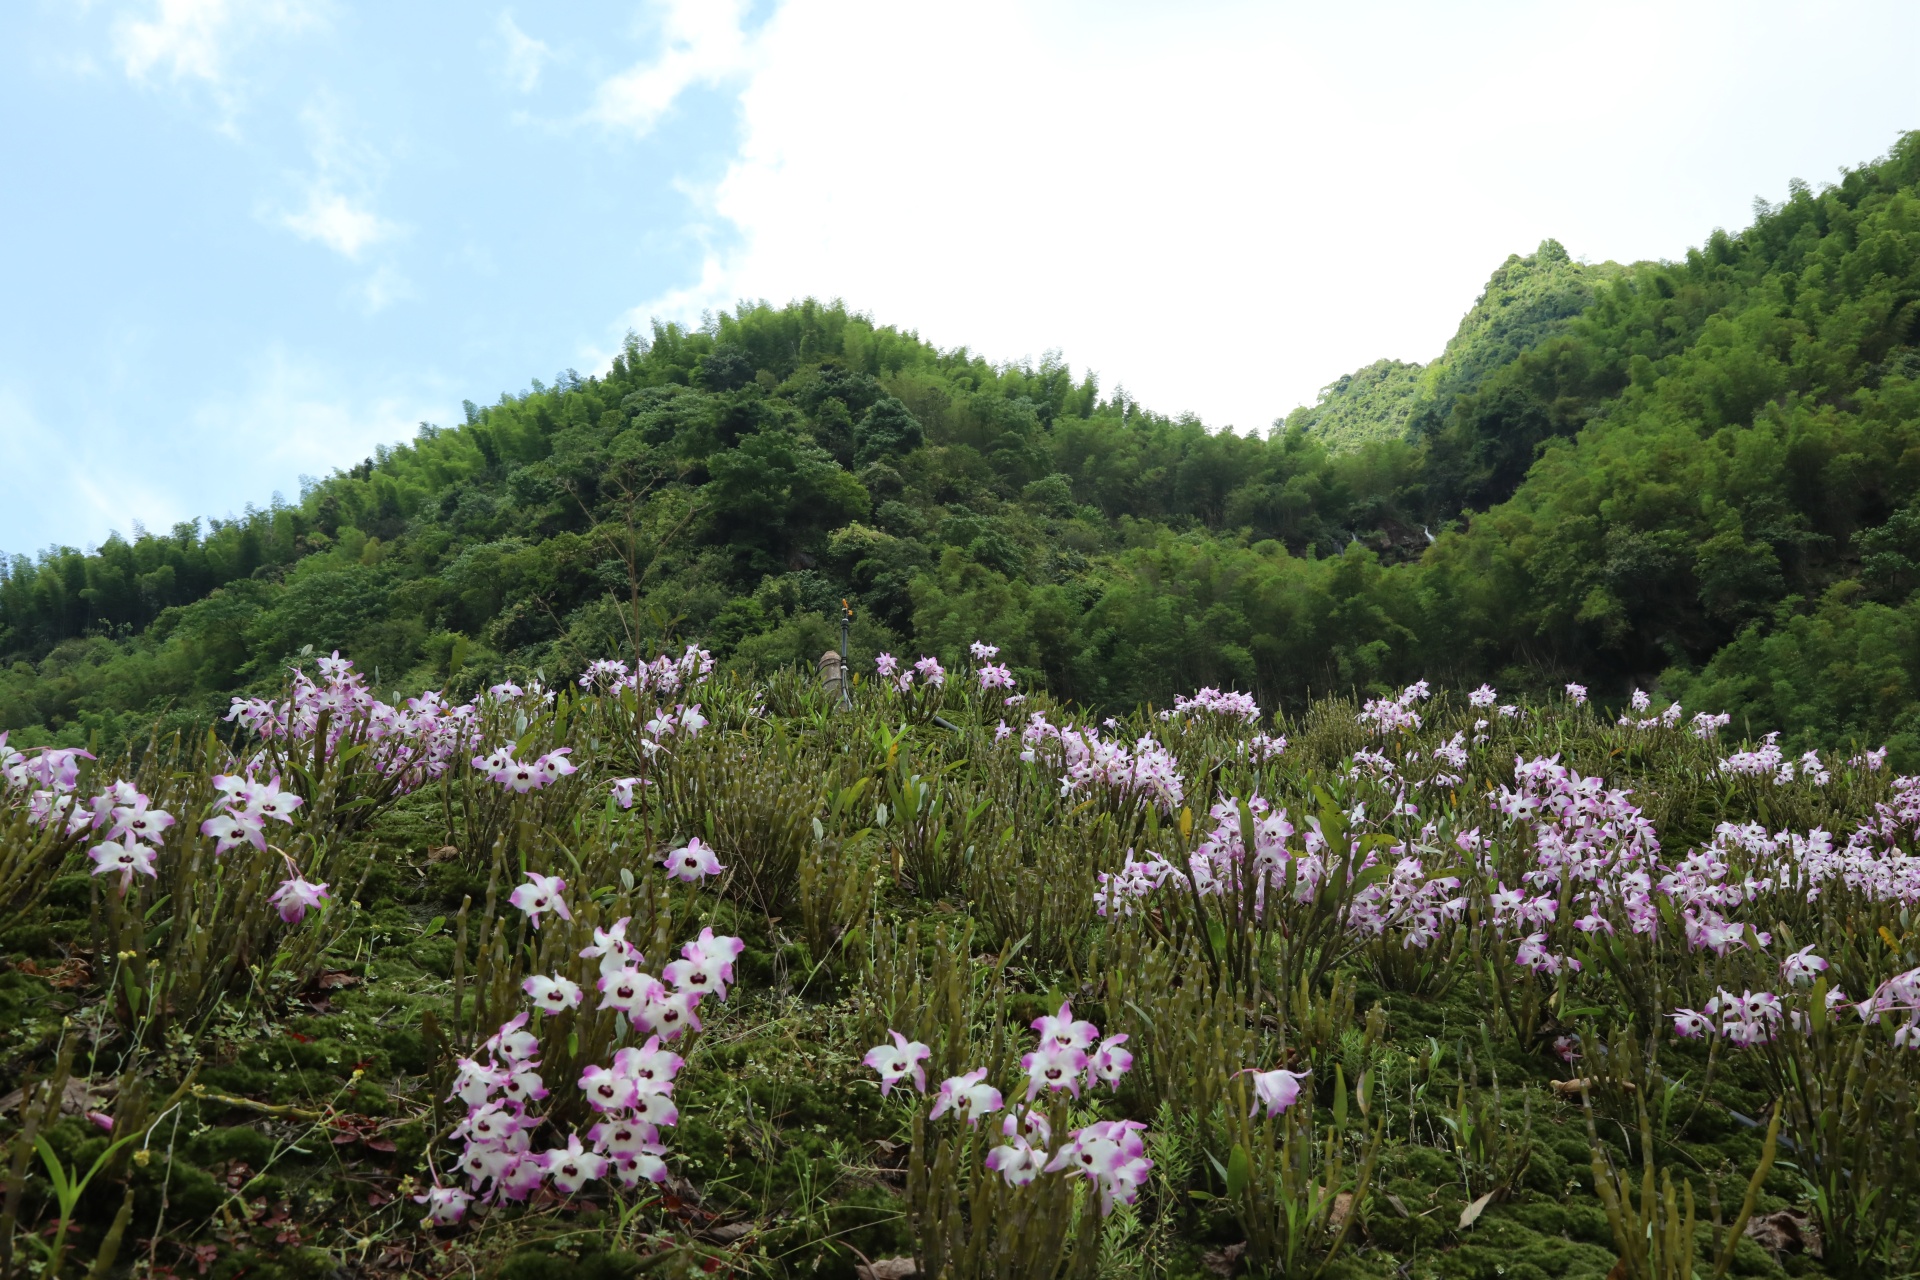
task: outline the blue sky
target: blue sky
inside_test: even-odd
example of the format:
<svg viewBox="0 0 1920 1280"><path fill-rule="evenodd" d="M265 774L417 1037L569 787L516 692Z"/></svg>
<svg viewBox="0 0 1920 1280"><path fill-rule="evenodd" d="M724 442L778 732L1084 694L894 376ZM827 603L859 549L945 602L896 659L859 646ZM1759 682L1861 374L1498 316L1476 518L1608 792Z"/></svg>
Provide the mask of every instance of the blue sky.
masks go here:
<svg viewBox="0 0 1920 1280"><path fill-rule="evenodd" d="M1920 119L1920 86L1904 62L1920 43L1920 7L1909 4L1056 4L689 0L525 6L291 0L20 0L0 8L0 156L8 181L0 228L0 552L21 553L260 504L414 431L563 369L600 370L627 329L752 297L834 296L937 341L1012 360L1055 349L1159 409L1257 429L1359 363L1434 356L1494 265L1550 234L1588 258L1677 257L1715 226L1743 226L1753 200L1873 157Z"/></svg>

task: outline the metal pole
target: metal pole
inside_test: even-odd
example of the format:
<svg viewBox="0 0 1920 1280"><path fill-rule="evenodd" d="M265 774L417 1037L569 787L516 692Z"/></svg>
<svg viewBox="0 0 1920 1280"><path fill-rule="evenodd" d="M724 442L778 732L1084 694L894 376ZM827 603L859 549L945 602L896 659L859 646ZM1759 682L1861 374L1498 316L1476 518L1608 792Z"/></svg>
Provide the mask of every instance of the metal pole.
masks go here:
<svg viewBox="0 0 1920 1280"><path fill-rule="evenodd" d="M849 630L852 613L848 599L842 598L842 607L840 653L841 659L841 674L840 679L841 705L845 707L850 706L849 686L851 678L849 662Z"/></svg>

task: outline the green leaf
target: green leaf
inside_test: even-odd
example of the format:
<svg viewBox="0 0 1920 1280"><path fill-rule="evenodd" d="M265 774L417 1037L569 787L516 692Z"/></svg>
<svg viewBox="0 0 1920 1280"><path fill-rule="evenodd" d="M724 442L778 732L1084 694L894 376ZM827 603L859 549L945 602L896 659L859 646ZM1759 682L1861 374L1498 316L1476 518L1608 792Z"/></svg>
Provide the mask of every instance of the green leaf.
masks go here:
<svg viewBox="0 0 1920 1280"><path fill-rule="evenodd" d="M1244 1145L1236 1143L1232 1149L1228 1159L1226 1175L1226 1185L1229 1198L1238 1199L1245 1191L1250 1181L1251 1176L1249 1155Z"/></svg>
<svg viewBox="0 0 1920 1280"><path fill-rule="evenodd" d="M445 918L442 914L432 918L425 927L422 934L423 939L432 937L441 931L445 924Z"/></svg>

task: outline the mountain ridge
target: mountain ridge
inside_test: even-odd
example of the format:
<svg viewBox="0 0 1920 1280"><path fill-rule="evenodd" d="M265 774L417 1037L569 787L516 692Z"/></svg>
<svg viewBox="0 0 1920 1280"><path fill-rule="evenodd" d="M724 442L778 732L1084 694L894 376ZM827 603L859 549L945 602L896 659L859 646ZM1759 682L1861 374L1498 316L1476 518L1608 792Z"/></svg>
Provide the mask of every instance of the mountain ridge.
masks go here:
<svg viewBox="0 0 1920 1280"><path fill-rule="evenodd" d="M233 691L272 687L302 646L344 649L397 690L575 670L594 658L700 640L728 662L756 669L810 661L837 638L840 600L852 601L857 657L892 648L949 655L990 634L1022 675L1093 707L1160 702L1204 684L1249 688L1268 702L1431 677L1543 689L1575 679L1609 701L1645 686L1794 739L1885 741L1908 764L1920 759L1920 170L1920 134L1826 189L1796 184L1737 235L1718 230L1676 262L1579 265L1552 241L1499 267L1439 359L1334 383L1356 438L1328 438L1336 412L1292 416L1263 438L1209 433L1198 421L1157 415L1055 360L999 367L826 302L744 305L697 332L666 324L630 341L602 378L563 375L323 479L300 497L239 518L9 562L0 572L0 724L20 741L126 735L160 711L184 725L219 715Z"/></svg>

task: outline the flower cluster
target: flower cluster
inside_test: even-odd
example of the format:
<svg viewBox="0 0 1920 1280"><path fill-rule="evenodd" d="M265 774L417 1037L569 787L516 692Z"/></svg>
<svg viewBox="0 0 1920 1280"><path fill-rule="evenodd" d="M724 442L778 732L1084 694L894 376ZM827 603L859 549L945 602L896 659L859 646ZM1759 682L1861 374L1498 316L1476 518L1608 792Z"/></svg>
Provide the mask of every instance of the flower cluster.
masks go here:
<svg viewBox="0 0 1920 1280"><path fill-rule="evenodd" d="M551 705L556 699L555 692L547 689L537 678L524 688L510 679L489 687L484 698L487 702L498 705L525 704L531 707Z"/></svg>
<svg viewBox="0 0 1920 1280"><path fill-rule="evenodd" d="M663 654L631 671L625 662L609 659L592 662L577 680L582 690L616 692L629 688L638 693L672 694L705 681L714 669L714 659L709 651L689 645L677 660Z"/></svg>
<svg viewBox="0 0 1920 1280"><path fill-rule="evenodd" d="M1877 772L1884 768L1889 749L1884 746L1878 749L1868 750L1851 757L1847 762L1849 766L1867 772Z"/></svg>
<svg viewBox="0 0 1920 1280"><path fill-rule="evenodd" d="M347 739L365 740L374 766L382 776L400 781L400 791L411 791L438 777L477 733L479 711L473 704L450 704L439 693L427 692L396 707L375 698L349 660L335 654L316 660L320 678L317 682L295 668L288 700L234 698L226 719L265 739L295 744L309 742L324 732L324 752L332 757Z"/></svg>
<svg viewBox="0 0 1920 1280"><path fill-rule="evenodd" d="M1248 814L1252 819L1253 849L1246 849L1238 803L1223 798L1208 811L1215 826L1188 857L1192 888L1203 896L1240 893L1251 879L1256 911L1264 908L1268 889L1284 887L1291 864L1294 895L1299 902L1312 902L1325 875L1326 844L1314 823L1303 834L1305 850L1295 850L1287 843L1297 832L1284 809L1274 808L1262 796L1255 795L1246 800Z"/></svg>
<svg viewBox="0 0 1920 1280"><path fill-rule="evenodd" d="M581 958L598 959L600 975L595 986L601 997L598 1010L612 1009L626 1015L637 1033L671 1042L702 1028L697 1011L699 1003L710 994L724 1000L728 984L733 981L733 965L745 948L740 938L715 935L710 927L703 929L699 937L683 946L680 959L668 963L660 970L664 983L643 971L644 957L625 937L626 917L606 930L596 930L594 944L582 950Z"/></svg>
<svg viewBox="0 0 1920 1280"><path fill-rule="evenodd" d="M276 820L291 825L294 811L303 804L301 797L281 790L277 775L263 782L251 776L215 775L212 781L218 794L213 815L200 824L201 833L215 839L215 854L223 854L243 844L250 844L262 851L266 850L265 833L267 821Z"/></svg>
<svg viewBox="0 0 1920 1280"><path fill-rule="evenodd" d="M1208 715L1240 721L1249 724L1257 722L1262 712L1251 695L1235 691L1224 692L1214 687L1204 687L1191 697L1176 696L1173 710L1160 712L1161 719L1171 719L1177 716Z"/></svg>
<svg viewBox="0 0 1920 1280"><path fill-rule="evenodd" d="M671 709L657 708L654 716L643 725L640 745L650 757L664 748L665 740L671 737L682 736L690 740L696 738L709 722L702 712L702 705L678 703Z"/></svg>
<svg viewBox="0 0 1920 1280"><path fill-rule="evenodd" d="M151 807L150 798L122 779L95 796L87 808L73 808L68 818L70 832L88 827L106 832L104 840L89 850L89 857L95 864L93 875L120 872L122 888L129 886L134 873L156 878L155 859L166 830L176 824L172 814Z"/></svg>
<svg viewBox="0 0 1920 1280"><path fill-rule="evenodd" d="M458 1222L477 1198L487 1203L524 1201L544 1184L563 1195L573 1195L588 1181L611 1177L627 1187L667 1180L660 1129L678 1124L673 1085L685 1059L663 1046L699 1023L688 1015L704 994L723 998L743 942L705 931L662 971L681 991L670 998L661 984L638 970L645 958L625 940L626 918L606 930L596 930L595 943L580 955L600 960L601 1007L627 1011L645 1042L617 1049L608 1065L587 1065L576 1083L598 1118L583 1144L579 1134L567 1134L565 1143L535 1153L531 1137L546 1121L528 1109L550 1093L540 1074L540 1045L524 1012L504 1024L472 1057L458 1058L451 1098L467 1105L468 1115L450 1133L464 1145L457 1167L468 1187L436 1186L415 1199L428 1207L429 1222L443 1226ZM522 987L537 1008L550 1016L577 1008L583 996L578 984L556 975L529 977ZM662 999L680 1011L669 1028L654 1027Z"/></svg>
<svg viewBox="0 0 1920 1280"><path fill-rule="evenodd" d="M997 689L1012 691L1017 682L1006 664L982 664L976 671L980 692L985 693Z"/></svg>
<svg viewBox="0 0 1920 1280"><path fill-rule="evenodd" d="M1695 715L1690 722L1692 735L1704 741L1710 741L1718 735L1719 731L1730 724L1731 717L1729 713L1716 713L1700 712Z"/></svg>
<svg viewBox="0 0 1920 1280"><path fill-rule="evenodd" d="M1185 878L1173 864L1160 856L1149 852L1146 860L1136 860L1130 852L1118 873L1099 872L1094 899L1097 913L1103 917L1110 915L1132 916L1137 900L1143 899L1172 878L1185 885Z"/></svg>
<svg viewBox="0 0 1920 1280"><path fill-rule="evenodd" d="M1053 726L1040 712L1034 712L1023 729L1021 759L1034 764L1044 759L1059 772L1062 797L1099 788L1126 802L1149 801L1167 812L1177 811L1185 796L1177 759L1152 737L1143 736L1129 748L1121 742L1103 738L1093 727Z"/></svg>
<svg viewBox="0 0 1920 1280"><path fill-rule="evenodd" d="M1469 900L1459 892L1463 881L1455 875L1429 876L1421 859L1408 854L1397 861L1387 878L1362 887L1355 895L1349 911L1349 926L1359 932L1382 937L1392 928L1401 931L1401 947L1423 950L1432 945L1445 924L1458 922L1465 914Z"/></svg>
<svg viewBox="0 0 1920 1280"><path fill-rule="evenodd" d="M1662 712L1650 714L1652 703L1651 695L1637 688L1630 695L1629 711L1621 714L1617 721L1618 726L1644 731L1660 728L1673 728L1678 724L1683 714L1681 706L1677 703L1669 704Z"/></svg>
<svg viewBox="0 0 1920 1280"><path fill-rule="evenodd" d="M946 672L937 659L929 656L922 656L908 669L901 669L899 660L889 653L881 653L875 660L876 669L879 676L890 683L900 693L909 693L916 687L916 679L923 688L936 689L943 687L946 679ZM980 646L984 649L992 646Z"/></svg>
<svg viewBox="0 0 1920 1280"><path fill-rule="evenodd" d="M1736 752L1719 762L1721 770L1732 775L1768 779L1778 785L1791 784L1797 776L1802 776L1816 785L1824 785L1831 780L1830 774L1819 759L1817 752L1809 751L1802 756L1798 763L1786 759L1777 743L1778 731L1766 735L1759 747L1753 750Z"/></svg>
<svg viewBox="0 0 1920 1280"><path fill-rule="evenodd" d="M78 761L93 757L75 749L50 749L32 758L8 749L0 733L0 764L8 791L28 790L28 821L44 827L62 819L69 836L87 832L101 833L101 839L88 850L94 875L119 874L122 893L130 887L135 874L158 879L157 861L167 831L178 824L174 815L153 805L151 797L126 780L116 780L83 805L77 803ZM274 819L291 825L303 798L280 789L278 776L263 783L252 776L214 775L212 780L217 796L213 814L200 824L200 833L215 840L215 854L223 854L246 843L266 852L266 824ZM268 899L287 924L297 923L328 898L328 885L307 882L287 857L289 876Z"/></svg>
<svg viewBox="0 0 1920 1280"><path fill-rule="evenodd" d="M1856 1010L1863 1020L1904 1014L1907 1020L1894 1030L1895 1045L1920 1050L1920 967L1886 979Z"/></svg>
<svg viewBox="0 0 1920 1280"><path fill-rule="evenodd" d="M1042 1093L1065 1092L1077 1100L1084 1089L1103 1083L1115 1090L1134 1062L1123 1033L1102 1039L1097 1025L1074 1017L1068 1002L1054 1014L1040 1016L1031 1025L1038 1035L1036 1047L1020 1060L1028 1082L1024 1102L1016 1103L1002 1120L1002 1133L1009 1141L988 1151L984 1167L1000 1174L1009 1186L1027 1186L1043 1173L1065 1172L1086 1177L1098 1188L1103 1215L1117 1204L1132 1204L1153 1165L1144 1152L1144 1125L1134 1121L1099 1121L1070 1132L1058 1148L1051 1151L1051 1121L1032 1105ZM986 1082L987 1069L979 1068L941 1082L928 1118L935 1120L951 1114L973 1126L1007 1106L1002 1092ZM883 1095L908 1080L919 1094L928 1092L924 1064L931 1048L890 1030L891 1043L871 1048L863 1061L879 1075Z"/></svg>
<svg viewBox="0 0 1920 1280"><path fill-rule="evenodd" d="M35 756L29 756L8 746L6 732L0 732L0 779L8 792L27 793L29 820L35 826L49 826L58 818L65 815L70 835L93 825L94 815L74 809L74 793L78 787L81 761L95 759L89 752L76 748L41 748Z"/></svg>
<svg viewBox="0 0 1920 1280"><path fill-rule="evenodd" d="M1431 696L1428 681L1422 680L1402 690L1395 698L1379 698L1368 701L1356 718L1358 723L1382 734L1419 729L1423 722L1419 713L1413 709L1414 704Z"/></svg>
<svg viewBox="0 0 1920 1280"><path fill-rule="evenodd" d="M1284 735L1255 734L1240 744L1240 748L1247 756L1250 761L1257 764L1269 761L1284 753L1287 748L1288 740Z"/></svg>
<svg viewBox="0 0 1920 1280"><path fill-rule="evenodd" d="M568 758L572 748L563 747L554 749L529 762L520 762L513 757L511 745L503 745L487 755L473 757L472 766L504 790L520 795L548 786L577 771L577 767Z"/></svg>
<svg viewBox="0 0 1920 1280"><path fill-rule="evenodd" d="M1736 1047L1748 1047L1772 1040L1785 1016L1784 1002L1774 993L1745 991L1736 996L1722 988L1700 1010L1678 1009L1672 1015L1674 1033L1681 1037L1720 1036Z"/></svg>
<svg viewBox="0 0 1920 1280"><path fill-rule="evenodd" d="M1675 1034L1684 1038L1721 1037L1734 1047L1743 1048L1770 1042L1786 1020L1804 1032L1809 1024L1807 1014L1772 992L1743 991L1738 997L1722 988L1699 1010L1680 1008L1671 1014ZM1850 1007L1864 1023L1886 1018L1893 1023L1892 1031L1895 1047L1920 1049L1920 967L1885 979L1871 995ZM1781 966L1782 975L1793 986L1806 986L1829 968L1828 963L1805 948L1789 957ZM1849 995L1837 986L1825 991L1824 1008L1830 1016L1850 1005Z"/></svg>

